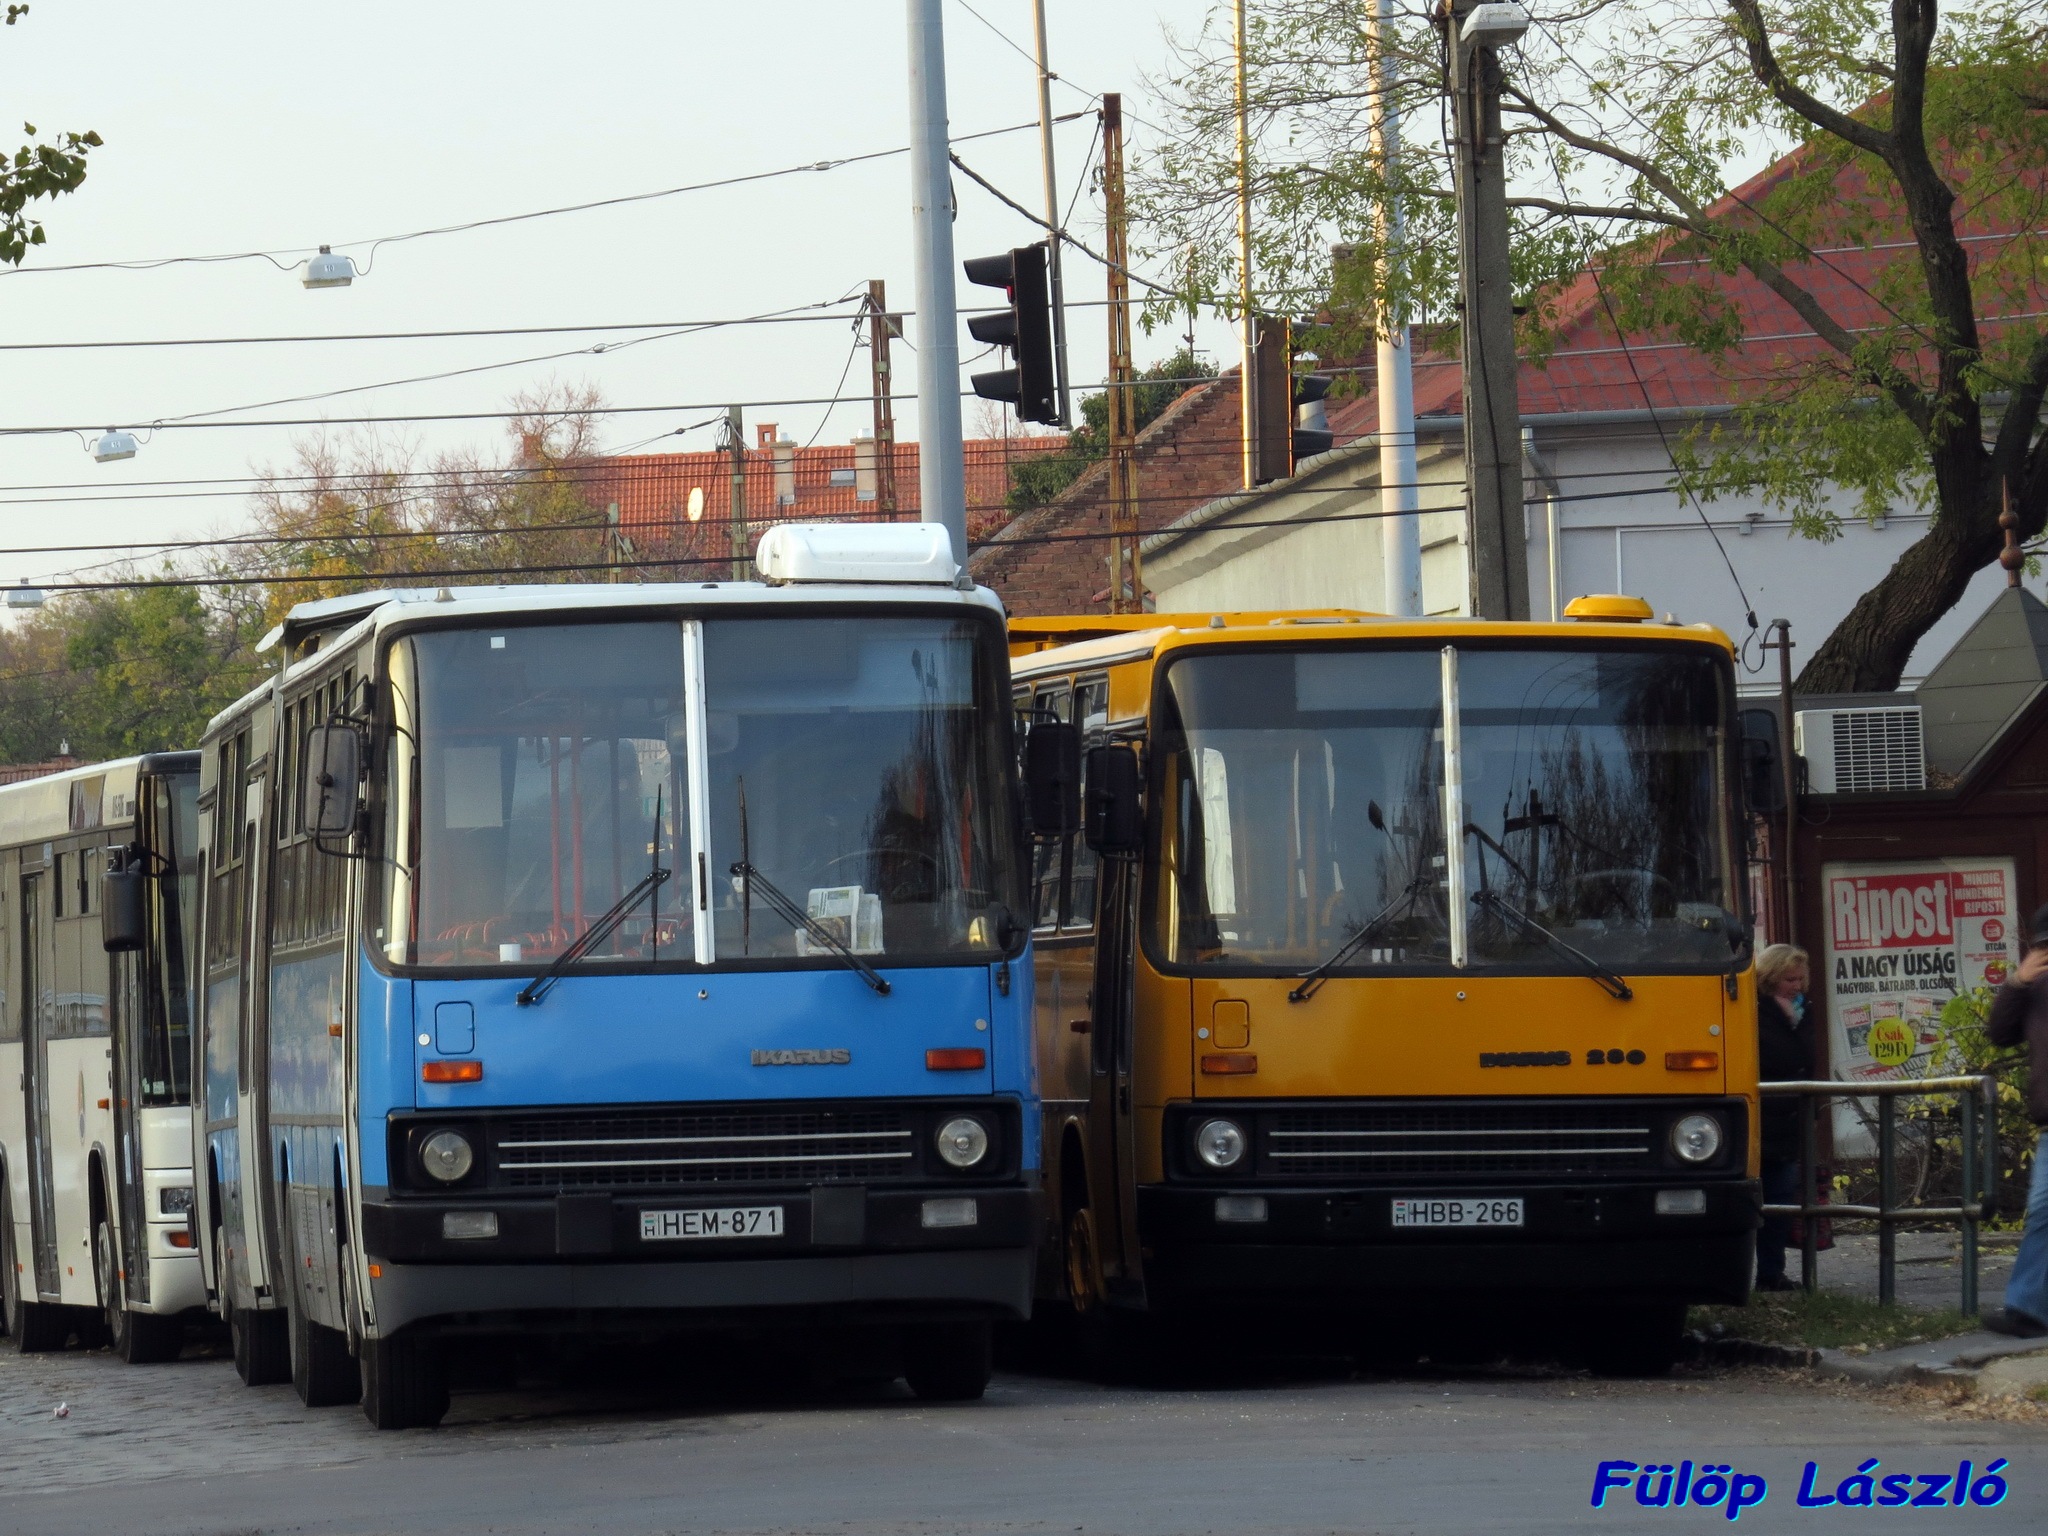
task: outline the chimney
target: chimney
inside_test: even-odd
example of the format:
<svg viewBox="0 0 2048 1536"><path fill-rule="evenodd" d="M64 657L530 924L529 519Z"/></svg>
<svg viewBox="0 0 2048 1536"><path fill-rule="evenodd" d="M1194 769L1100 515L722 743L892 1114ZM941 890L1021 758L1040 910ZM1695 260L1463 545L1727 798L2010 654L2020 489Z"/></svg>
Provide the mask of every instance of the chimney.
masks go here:
<svg viewBox="0 0 2048 1536"><path fill-rule="evenodd" d="M788 438L777 435L773 441L765 444L773 453L776 504L780 507L793 506L797 499L794 456L795 444ZM764 429L769 432L775 432L773 425Z"/></svg>
<svg viewBox="0 0 2048 1536"><path fill-rule="evenodd" d="M764 451L773 448L780 435L777 423L768 422L757 424L757 448Z"/></svg>
<svg viewBox="0 0 2048 1536"><path fill-rule="evenodd" d="M854 441L856 500L871 502L877 500L878 488L876 440L870 430L857 435Z"/></svg>

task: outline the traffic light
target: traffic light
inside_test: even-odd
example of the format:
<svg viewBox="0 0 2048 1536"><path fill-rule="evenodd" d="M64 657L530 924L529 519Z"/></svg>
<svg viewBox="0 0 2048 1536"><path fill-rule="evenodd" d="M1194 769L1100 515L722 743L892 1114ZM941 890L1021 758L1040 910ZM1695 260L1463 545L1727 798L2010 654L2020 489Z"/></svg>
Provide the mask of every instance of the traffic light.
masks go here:
<svg viewBox="0 0 2048 1536"><path fill-rule="evenodd" d="M1256 411L1253 450L1255 484L1290 477L1300 462L1335 446L1323 402L1334 381L1326 375L1294 372L1292 326L1287 320L1261 317L1255 321L1254 350L1254 380Z"/></svg>
<svg viewBox="0 0 2048 1536"><path fill-rule="evenodd" d="M1044 424L1058 424L1046 248L1034 243L998 256L967 259L963 265L970 283L1005 289L1009 305L1008 312L970 318L967 329L977 341L1009 348L1013 367L972 375L971 384L977 397L1013 403L1021 420Z"/></svg>

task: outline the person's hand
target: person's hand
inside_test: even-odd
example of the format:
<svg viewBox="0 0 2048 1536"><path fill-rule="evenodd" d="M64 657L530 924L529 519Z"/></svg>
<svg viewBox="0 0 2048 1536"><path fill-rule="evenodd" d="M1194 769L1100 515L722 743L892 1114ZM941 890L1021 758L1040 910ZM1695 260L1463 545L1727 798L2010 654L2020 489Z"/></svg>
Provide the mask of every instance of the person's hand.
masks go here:
<svg viewBox="0 0 2048 1536"><path fill-rule="evenodd" d="M2020 985L2030 985L2048 974L2048 946L2036 946L2028 951L2019 964L2014 978Z"/></svg>

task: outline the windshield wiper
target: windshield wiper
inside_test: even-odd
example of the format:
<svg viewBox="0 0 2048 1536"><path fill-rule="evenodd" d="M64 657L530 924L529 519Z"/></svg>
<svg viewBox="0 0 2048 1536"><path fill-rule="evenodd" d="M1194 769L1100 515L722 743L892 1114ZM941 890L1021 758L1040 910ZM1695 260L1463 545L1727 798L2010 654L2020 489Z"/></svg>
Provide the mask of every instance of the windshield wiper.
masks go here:
<svg viewBox="0 0 2048 1536"><path fill-rule="evenodd" d="M756 882L769 907L794 927L804 930L813 940L831 951L862 978L879 995L889 995L891 988L889 981L826 928L811 917L752 864L743 860L732 864L729 873L744 880L745 899L749 900Z"/></svg>
<svg viewBox="0 0 2048 1536"><path fill-rule="evenodd" d="M1554 950L1578 962L1586 976L1618 1000L1632 1000L1633 991L1622 977L1580 950L1491 890L1483 889L1471 897L1472 902L1509 919L1525 931L1533 934Z"/></svg>
<svg viewBox="0 0 2048 1536"><path fill-rule="evenodd" d="M1314 995L1333 969L1362 947L1398 914L1403 914L1411 907L1427 882L1419 877L1407 885L1402 892L1365 923L1322 963L1304 975L1286 997L1290 1003L1303 1002Z"/></svg>
<svg viewBox="0 0 2048 1536"><path fill-rule="evenodd" d="M610 936L641 898L657 888L671 876L671 870L656 866L600 917L544 971L519 991L515 1000L519 1006L529 1006L540 1002L569 967Z"/></svg>

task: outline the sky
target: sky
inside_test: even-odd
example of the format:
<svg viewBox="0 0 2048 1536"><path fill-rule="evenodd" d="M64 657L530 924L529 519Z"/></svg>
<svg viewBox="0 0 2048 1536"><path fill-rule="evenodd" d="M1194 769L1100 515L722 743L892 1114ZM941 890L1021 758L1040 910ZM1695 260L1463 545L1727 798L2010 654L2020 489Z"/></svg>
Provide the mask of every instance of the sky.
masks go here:
<svg viewBox="0 0 2048 1536"><path fill-rule="evenodd" d="M503 411L514 394L553 384L594 386L614 408L601 440L624 450L722 413L725 402L803 399L865 391L865 352L837 388L854 337L842 319L730 328L588 353L637 333L231 346L4 351L5 344L700 321L795 311L887 282L892 308L911 307L908 155L368 249L372 238L901 148L908 143L906 8L897 2L784 0L776 6L512 0L312 6L220 0L195 8L131 0L36 0L31 15L0 33L0 121L101 134L82 189L38 208L49 240L0 286L0 581L90 579L110 554L20 553L27 546L200 537L246 525L248 476L290 466L303 439L361 433L339 417ZM1152 132L1146 79L1168 65L1167 32L1197 29L1209 0L1046 0L1056 113L1085 113L1056 130L1058 177L1071 197L1089 169L1095 91L1124 91L1134 149ZM951 128L962 159L1029 207L1043 201L1035 128L968 143L964 136L1036 121L1030 0L945 0ZM258 260L60 273L33 268L260 251L298 261L326 242L371 268L346 289L307 291L295 272ZM1039 231L958 177L957 255L998 253ZM504 451L502 422L475 420L374 427L392 452ZM747 408L748 425L774 420L798 441L846 442L869 420L862 404ZM1100 380L1106 346L1099 304L1069 317L1075 380ZM384 387L209 417L315 420L321 427L178 428L172 419L365 386ZM109 425L144 439L133 460L96 465L88 446ZM1068 257L1069 301L1101 300L1101 269ZM1100 212L1083 193L1074 233L1099 249ZM1178 337L1139 335L1140 366L1172 351ZM1231 352L1229 329L1208 320L1197 337L1209 352ZM711 447L714 431L697 427L667 446ZM898 349L899 387L914 388L915 358ZM387 382L474 368L467 376L404 384ZM916 433L904 402L898 433Z"/></svg>

